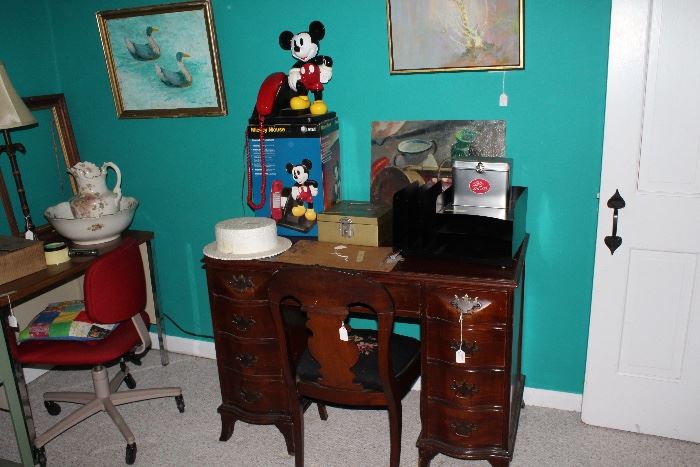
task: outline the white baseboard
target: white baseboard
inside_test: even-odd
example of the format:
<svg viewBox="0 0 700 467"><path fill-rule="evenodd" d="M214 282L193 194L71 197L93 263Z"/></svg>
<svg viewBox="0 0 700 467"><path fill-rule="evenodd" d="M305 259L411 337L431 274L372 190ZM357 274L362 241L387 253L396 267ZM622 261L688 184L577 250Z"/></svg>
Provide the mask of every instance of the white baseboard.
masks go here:
<svg viewBox="0 0 700 467"><path fill-rule="evenodd" d="M526 405L558 409L561 410L581 412L582 398L581 394L570 393L525 387L524 392L524 400ZM214 343L185 338L172 336L166 336L166 346L171 352L213 359L216 359ZM157 334L151 332L151 336L153 348L159 348ZM421 381L419 377L412 390L420 390L421 386Z"/></svg>

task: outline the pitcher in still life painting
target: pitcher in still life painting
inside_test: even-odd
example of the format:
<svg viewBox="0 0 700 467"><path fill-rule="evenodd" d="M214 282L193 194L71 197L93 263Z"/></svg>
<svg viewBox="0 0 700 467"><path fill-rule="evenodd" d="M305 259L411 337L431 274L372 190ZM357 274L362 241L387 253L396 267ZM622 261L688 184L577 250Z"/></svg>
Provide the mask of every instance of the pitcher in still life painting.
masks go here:
<svg viewBox="0 0 700 467"><path fill-rule="evenodd" d="M523 68L522 45L522 0L427 0L421 3L410 0L388 0L390 8L389 22L391 53L391 73L404 73L413 72Z"/></svg>

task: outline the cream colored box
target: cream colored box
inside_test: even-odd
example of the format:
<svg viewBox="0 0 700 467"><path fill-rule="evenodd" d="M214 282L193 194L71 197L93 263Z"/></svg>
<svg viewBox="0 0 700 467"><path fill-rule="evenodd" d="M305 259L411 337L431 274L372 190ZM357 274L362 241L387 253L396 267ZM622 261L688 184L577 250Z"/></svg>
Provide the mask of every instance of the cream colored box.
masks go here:
<svg viewBox="0 0 700 467"><path fill-rule="evenodd" d="M357 201L341 201L328 210L318 214L318 241L343 244L369 246L383 246L391 244L392 236L392 212L390 206Z"/></svg>

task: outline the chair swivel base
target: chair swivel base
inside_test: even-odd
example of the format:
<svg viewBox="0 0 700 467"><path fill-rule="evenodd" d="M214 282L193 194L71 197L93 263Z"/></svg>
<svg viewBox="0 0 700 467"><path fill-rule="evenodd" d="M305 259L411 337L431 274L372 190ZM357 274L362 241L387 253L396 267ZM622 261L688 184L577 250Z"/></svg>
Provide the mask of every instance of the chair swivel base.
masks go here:
<svg viewBox="0 0 700 467"><path fill-rule="evenodd" d="M109 382L107 370L104 366L98 365L91 370L94 392L48 392L44 394L45 405L50 414L57 415L60 411L60 406L55 402L66 402L84 405L35 438L34 445L35 456L41 465L45 465L44 445L63 432L100 411L105 411L113 421L127 442L126 454L125 459L127 464L134 464L136 452L135 437L117 410L116 406L129 403L164 397L175 397L178 410L183 413L185 406L181 388L175 387L130 390L117 392L118 388L125 379L131 378L126 365L122 365L122 369Z"/></svg>

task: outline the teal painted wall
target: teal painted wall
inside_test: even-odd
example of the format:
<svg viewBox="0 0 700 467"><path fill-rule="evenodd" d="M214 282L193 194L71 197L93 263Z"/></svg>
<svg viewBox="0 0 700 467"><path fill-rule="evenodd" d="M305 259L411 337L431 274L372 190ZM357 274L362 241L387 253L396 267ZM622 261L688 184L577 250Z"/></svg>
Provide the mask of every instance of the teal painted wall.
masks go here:
<svg viewBox="0 0 700 467"><path fill-rule="evenodd" d="M325 93L327 103L340 117L345 198L368 199L371 121L413 119L504 119L507 123L507 155L514 159L514 183L530 187L527 224L531 237L528 255L523 364L529 387L580 393L583 387L590 303L603 127L610 0L567 2L548 0L525 2L525 70L506 73L509 107L498 107L502 74L480 72L389 75L385 1L361 0L350 2L318 2L306 10L296 2L270 0L263 2L214 0L213 5L229 112L227 117L133 120L117 120L95 20L95 10L147 5L159 2L128 0L93 0L53 1L28 8L25 1L11 0L2 10L17 20L8 22L3 36L14 40L0 43L0 58L19 70L22 93L62 92L66 95L82 159L97 162L113 160L122 168L124 192L142 200L133 227L155 231L157 240L155 247L163 309L189 331L211 334L205 278L200 266L201 248L213 239L213 226L218 220L243 214L242 181L244 172L243 133L260 81L272 71L287 71L293 60L276 45L281 30L303 31L312 19L322 19L328 31L320 50L335 59L334 76ZM49 30L36 35L26 25L37 21ZM51 79L27 71L38 64ZM170 334L183 335L167 323Z"/></svg>

